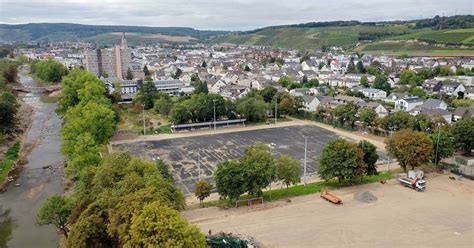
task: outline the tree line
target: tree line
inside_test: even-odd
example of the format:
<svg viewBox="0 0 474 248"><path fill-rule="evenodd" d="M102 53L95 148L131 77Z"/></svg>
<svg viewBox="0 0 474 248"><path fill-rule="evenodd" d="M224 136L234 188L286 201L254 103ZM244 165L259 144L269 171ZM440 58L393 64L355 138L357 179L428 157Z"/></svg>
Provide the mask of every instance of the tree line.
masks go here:
<svg viewBox="0 0 474 248"><path fill-rule="evenodd" d="M152 81L145 82L134 99L135 103L141 103L145 109L153 109L158 113L169 118L172 123L179 124L212 121L214 117L214 105L215 107L216 120L240 118L245 118L250 122L257 122L262 121L272 114L276 103L278 110L278 115L288 115L295 114L302 106L302 98L292 96L287 92L277 92L277 88L269 87L260 91L252 90L245 96L234 101L226 99L218 94L208 93L206 83L196 79L195 83L196 91L190 96L172 97L165 93L158 92Z"/></svg>
<svg viewBox="0 0 474 248"><path fill-rule="evenodd" d="M280 182L285 185L288 191L289 186L300 183L301 179L301 165L300 161L289 156L285 155L276 156L271 153L269 146L262 143L257 143L246 148L242 157L237 160L224 161L219 164L214 175L217 191L222 199L228 199L230 203L238 199L241 195L246 194L256 197L261 196L264 189L274 182ZM340 182L346 179L352 180L356 177L361 177L364 175L373 175L377 174L376 162L378 159L375 146L369 142L365 141L355 144L342 139L338 139L330 142L326 145L321 154L318 164L318 173L322 179L329 180L334 178L338 178ZM202 201L205 197L209 195L209 189L206 191L201 188L208 183L198 182L195 194Z"/></svg>
<svg viewBox="0 0 474 248"><path fill-rule="evenodd" d="M65 173L74 186L74 191L71 196L51 196L38 211L38 223L43 225L52 224L66 237L67 246L72 247L141 247L150 245L162 247L205 247L205 239L197 227L188 224L178 211L183 209L185 205L183 193L175 186L172 176L168 173L166 164L142 160L125 153L104 154L104 148L113 134L119 119L116 109L107 95L104 83L94 75L79 69L75 69L62 79L62 90L57 110L64 122L61 131L63 142L62 152L67 158Z"/></svg>
<svg viewBox="0 0 474 248"><path fill-rule="evenodd" d="M11 85L18 83L18 69L19 63L16 61L5 59L1 59L0 62L0 142L2 142L13 135L16 131L16 118L20 104L18 102L15 95L11 93Z"/></svg>

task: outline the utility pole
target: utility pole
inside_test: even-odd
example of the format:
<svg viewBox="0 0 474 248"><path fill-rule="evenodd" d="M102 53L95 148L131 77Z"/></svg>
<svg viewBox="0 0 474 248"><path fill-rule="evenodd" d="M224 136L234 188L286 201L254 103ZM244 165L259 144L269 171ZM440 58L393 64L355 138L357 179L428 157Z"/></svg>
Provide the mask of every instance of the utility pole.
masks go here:
<svg viewBox="0 0 474 248"><path fill-rule="evenodd" d="M216 113L215 104L216 100L214 98L213 102L213 106L214 114L213 118L214 122L214 130L216 130Z"/></svg>
<svg viewBox="0 0 474 248"><path fill-rule="evenodd" d="M142 104L142 111L143 125L143 131L145 137L146 135L146 126L145 121L144 108L144 104Z"/></svg>
<svg viewBox="0 0 474 248"><path fill-rule="evenodd" d="M305 140L304 157L304 184L306 187L307 179L307 136L305 136Z"/></svg>
<svg viewBox="0 0 474 248"><path fill-rule="evenodd" d="M201 166L200 157L200 153L198 150L198 181L201 181Z"/></svg>
<svg viewBox="0 0 474 248"><path fill-rule="evenodd" d="M275 124L277 124L277 106L278 102L277 99L278 101L278 97L276 94L275 97Z"/></svg>
<svg viewBox="0 0 474 248"><path fill-rule="evenodd" d="M441 126L438 122L438 134L436 147L435 158L435 168L437 168L437 165L439 161L438 160L438 151L439 147L440 133L440 126Z"/></svg>
<svg viewBox="0 0 474 248"><path fill-rule="evenodd" d="M390 156L387 151L388 159L388 172L390 172ZM390 139L392 136L392 131L393 133L392 128L391 126L389 129L390 134L389 132Z"/></svg>

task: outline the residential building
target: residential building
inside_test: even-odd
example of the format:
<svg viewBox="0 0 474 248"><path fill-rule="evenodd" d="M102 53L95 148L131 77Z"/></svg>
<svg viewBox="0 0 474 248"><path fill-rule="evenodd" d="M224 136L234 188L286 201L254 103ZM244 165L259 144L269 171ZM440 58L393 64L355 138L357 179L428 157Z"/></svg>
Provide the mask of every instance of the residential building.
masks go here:
<svg viewBox="0 0 474 248"><path fill-rule="evenodd" d="M379 89L369 88L362 88L357 91L361 92L366 97L373 100L381 99L385 99L387 97L387 93L384 91Z"/></svg>
<svg viewBox="0 0 474 248"><path fill-rule="evenodd" d="M415 107L423 104L423 100L417 97L406 97L401 99L400 99L395 102L395 111L408 111L406 112L413 110Z"/></svg>

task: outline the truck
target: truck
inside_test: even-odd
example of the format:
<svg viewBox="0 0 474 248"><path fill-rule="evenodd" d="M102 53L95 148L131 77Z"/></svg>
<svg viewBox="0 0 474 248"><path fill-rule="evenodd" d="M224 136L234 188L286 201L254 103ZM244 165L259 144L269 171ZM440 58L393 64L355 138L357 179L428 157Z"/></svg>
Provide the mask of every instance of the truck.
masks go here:
<svg viewBox="0 0 474 248"><path fill-rule="evenodd" d="M424 178L424 174L423 171L410 171L406 174L402 173L399 177L398 180L402 186L403 185L409 187L418 191L424 191L426 188L426 181L422 178Z"/></svg>

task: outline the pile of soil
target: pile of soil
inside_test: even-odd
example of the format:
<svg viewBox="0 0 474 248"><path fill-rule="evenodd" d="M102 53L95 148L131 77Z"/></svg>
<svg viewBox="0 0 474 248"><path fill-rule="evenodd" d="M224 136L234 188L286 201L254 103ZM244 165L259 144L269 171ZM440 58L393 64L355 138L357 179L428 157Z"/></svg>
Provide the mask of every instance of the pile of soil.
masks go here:
<svg viewBox="0 0 474 248"><path fill-rule="evenodd" d="M376 196L367 191L363 191L365 192L360 192L355 195L355 199L361 202L366 203L371 203L376 201L379 199Z"/></svg>

